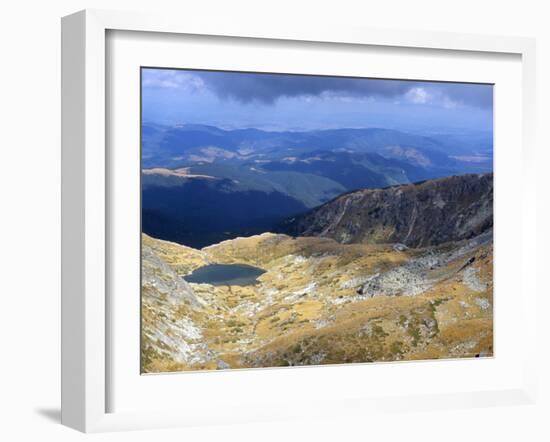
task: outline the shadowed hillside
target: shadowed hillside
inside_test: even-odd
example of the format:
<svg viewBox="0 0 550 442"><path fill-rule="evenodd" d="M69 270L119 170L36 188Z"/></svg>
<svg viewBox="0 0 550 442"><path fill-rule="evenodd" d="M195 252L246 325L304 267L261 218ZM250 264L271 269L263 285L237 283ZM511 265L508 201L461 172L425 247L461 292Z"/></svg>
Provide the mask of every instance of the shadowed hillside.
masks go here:
<svg viewBox="0 0 550 442"><path fill-rule="evenodd" d="M489 174L454 176L407 185L395 186L382 189L364 189L342 195L302 215L288 219L276 229L280 232L295 236L316 236L332 238L342 243L401 243L414 247L435 245L450 241L456 241L470 238L490 230L493 224L493 173Z"/></svg>

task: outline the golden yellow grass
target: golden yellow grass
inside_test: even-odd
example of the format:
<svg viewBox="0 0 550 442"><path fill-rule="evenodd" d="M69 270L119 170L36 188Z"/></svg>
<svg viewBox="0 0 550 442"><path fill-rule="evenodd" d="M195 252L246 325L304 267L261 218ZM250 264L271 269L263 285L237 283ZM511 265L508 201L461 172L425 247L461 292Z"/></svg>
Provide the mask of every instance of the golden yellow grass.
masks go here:
<svg viewBox="0 0 550 442"><path fill-rule="evenodd" d="M493 353L492 284L492 246L483 246L474 253L434 271L442 280L422 294L414 296L383 296L341 304L334 301L356 297L356 287L342 288L342 284L358 276L387 270L403 263L420 252L414 250L396 251L388 245L343 245L329 239L307 238L292 239L284 235L265 234L225 242L199 251L147 237L143 239L169 265L177 271L196 268L207 263L245 263L259 266L267 270L258 286L236 287L191 284L194 293L208 302L202 313L192 313L182 308L180 315L189 315L202 327L204 341L220 360L235 368L451 358L460 357L489 356ZM145 371L152 372L210 369L216 368L216 361L193 365L175 363L161 357L149 357ZM477 292L465 284L459 271L464 262L472 256L476 258L472 266L480 279L487 282L486 290ZM278 294L272 305L261 305L270 289ZM240 308L247 303L260 306L254 314ZM316 286L308 291L303 289L314 279ZM486 300L491 308L482 308L479 300ZM143 317L148 321L155 320L149 311Z"/></svg>

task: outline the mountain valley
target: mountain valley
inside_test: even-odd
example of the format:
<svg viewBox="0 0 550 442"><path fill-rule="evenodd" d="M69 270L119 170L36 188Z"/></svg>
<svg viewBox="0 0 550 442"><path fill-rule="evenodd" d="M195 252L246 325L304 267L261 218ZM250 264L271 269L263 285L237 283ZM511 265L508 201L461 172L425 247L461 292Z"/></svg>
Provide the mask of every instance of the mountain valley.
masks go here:
<svg viewBox="0 0 550 442"><path fill-rule="evenodd" d="M343 194L360 189L377 189L448 176L492 172L490 144L483 142L484 138L451 137L452 145L445 144L441 136L433 138L385 129L346 129L300 132L269 132L256 129L224 130L212 126L194 125L165 126L144 124L143 129L142 182L142 217L143 231L151 236L200 248L239 236L248 236L276 229L290 217L298 216ZM216 216L221 211L225 216Z"/></svg>
<svg viewBox="0 0 550 442"><path fill-rule="evenodd" d="M144 372L265 367L492 356L493 305L492 174L442 178L423 183L347 193L286 223L287 233L264 232L194 248L142 234L142 368ZM253 266L263 270L254 285L218 285L188 282L185 278L196 270L213 264ZM440 235L434 226L444 226Z"/></svg>

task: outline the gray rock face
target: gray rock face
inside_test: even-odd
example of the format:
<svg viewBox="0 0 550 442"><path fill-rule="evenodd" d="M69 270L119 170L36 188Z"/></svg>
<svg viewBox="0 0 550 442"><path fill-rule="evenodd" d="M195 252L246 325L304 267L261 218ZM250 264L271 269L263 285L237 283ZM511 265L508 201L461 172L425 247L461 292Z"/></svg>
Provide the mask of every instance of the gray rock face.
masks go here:
<svg viewBox="0 0 550 442"><path fill-rule="evenodd" d="M389 296L402 295L415 296L424 292L431 288L441 277L436 271L454 261L463 263L458 270L465 284L474 291L482 292L486 290L487 286L477 278L477 271L470 267L475 260L471 255L482 245L492 243L492 232L487 232L472 239L456 243L450 251L446 245L435 247L429 247L419 256L411 259L404 264L393 268L385 272L377 273L366 279L357 291L358 295L368 298L379 296ZM448 277L443 274L443 278Z"/></svg>
<svg viewBox="0 0 550 442"><path fill-rule="evenodd" d="M318 236L332 238L342 243L401 243L410 247L422 247L471 238L490 230L493 224L493 173L487 174L454 176L407 185L397 186L381 189L365 189L343 195L303 215L289 219L281 225L280 231L295 236Z"/></svg>
<svg viewBox="0 0 550 442"><path fill-rule="evenodd" d="M203 341L202 330L200 326L192 320L191 313L201 309L201 302L194 294L189 284L173 271L150 247L144 246L142 251L142 359L146 364L150 359L161 358L167 358L175 363L198 363L206 361L212 357L212 353ZM177 312L188 312L183 314Z"/></svg>
<svg viewBox="0 0 550 442"><path fill-rule="evenodd" d="M217 363L217 369L220 370L226 370L231 368L231 366L224 361L222 360L218 360Z"/></svg>
<svg viewBox="0 0 550 442"><path fill-rule="evenodd" d="M402 266L385 273L375 275L365 283L358 293L366 297L383 296L394 296L405 292L410 295L415 295L423 292L430 287L430 282L418 272L414 272L406 266Z"/></svg>
<svg viewBox="0 0 550 442"><path fill-rule="evenodd" d="M144 290L145 297L150 296L171 304L177 304L182 302L186 302L195 307L199 305L199 303L188 283L180 277L147 246L143 246L142 251L142 286Z"/></svg>

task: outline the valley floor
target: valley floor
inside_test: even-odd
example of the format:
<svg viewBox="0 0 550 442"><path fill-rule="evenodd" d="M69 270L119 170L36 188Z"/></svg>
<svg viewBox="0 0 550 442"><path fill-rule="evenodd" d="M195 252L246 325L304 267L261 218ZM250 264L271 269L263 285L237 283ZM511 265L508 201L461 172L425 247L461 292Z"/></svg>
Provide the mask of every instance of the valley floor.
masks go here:
<svg viewBox="0 0 550 442"><path fill-rule="evenodd" d="M142 371L147 373L190 370L264 367L492 356L493 349L493 267L492 232L471 239L423 249L412 249L399 244L374 245L356 244L341 244L331 239L315 237L292 237L271 233L230 240L198 250L143 235L142 260ZM212 263L221 264L247 264L265 269L255 286L215 286L207 284L189 284L182 278L198 268Z"/></svg>

